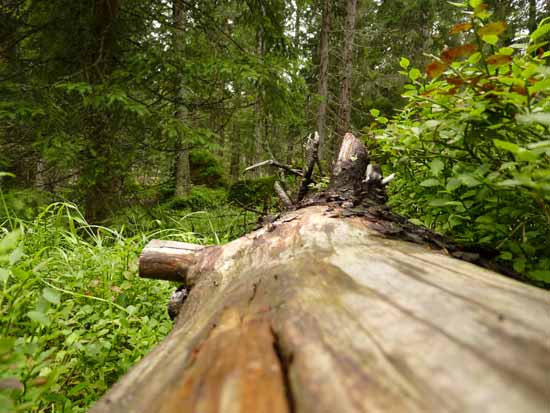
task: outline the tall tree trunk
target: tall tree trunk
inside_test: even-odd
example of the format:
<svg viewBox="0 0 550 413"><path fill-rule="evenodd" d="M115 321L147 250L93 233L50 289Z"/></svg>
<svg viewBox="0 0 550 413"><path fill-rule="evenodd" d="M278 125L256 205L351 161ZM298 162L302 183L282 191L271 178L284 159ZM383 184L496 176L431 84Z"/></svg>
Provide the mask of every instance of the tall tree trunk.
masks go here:
<svg viewBox="0 0 550 413"><path fill-rule="evenodd" d="M191 187L189 156L189 146L184 136L178 135L178 139L175 145L175 151L176 155L175 164L175 188L174 195L180 197L189 194ZM173 17L175 30L173 39L174 43L174 50L181 59L183 51L185 22L184 9L181 1L173 1ZM185 105L187 95L186 90L182 76L178 74L176 84L176 93L175 116L182 124L188 123L187 114L187 109Z"/></svg>
<svg viewBox="0 0 550 413"><path fill-rule="evenodd" d="M337 135L340 139L350 130L351 110L351 87L353 68L353 45L355 26L355 22L357 6L357 0L346 0L346 11L344 27L344 38L342 62L342 69L341 84L338 115Z"/></svg>
<svg viewBox="0 0 550 413"><path fill-rule="evenodd" d="M536 30L537 26L537 0L529 0L529 16L528 27L529 33L533 33Z"/></svg>
<svg viewBox="0 0 550 413"><path fill-rule="evenodd" d="M96 110L91 113L87 121L91 123L87 157L83 163L83 168L82 178L88 181L85 198L85 215L88 222L95 223L105 218L113 207L115 190L113 186L120 183L123 175L117 162L116 150L110 126L112 120L110 114L100 110ZM119 0L96 0L94 4L95 22L95 44L91 54L91 62L85 62L86 76L91 83L101 83L112 71L114 67L114 54L115 32L114 28L119 10Z"/></svg>
<svg viewBox="0 0 550 413"><path fill-rule="evenodd" d="M319 52L320 60L319 75L318 90L318 94L321 99L318 107L317 114L316 125L320 140L319 157L321 160L326 140L326 116L328 101L328 88L329 66L329 38L331 26L331 8L332 0L325 0L323 5Z"/></svg>
<svg viewBox="0 0 550 413"><path fill-rule="evenodd" d="M240 177L241 167L241 159L242 143L240 139L238 138L239 134L239 124L235 118L232 121L232 134L230 152L230 174L232 183L238 181ZM240 102L238 98L234 105L238 106Z"/></svg>

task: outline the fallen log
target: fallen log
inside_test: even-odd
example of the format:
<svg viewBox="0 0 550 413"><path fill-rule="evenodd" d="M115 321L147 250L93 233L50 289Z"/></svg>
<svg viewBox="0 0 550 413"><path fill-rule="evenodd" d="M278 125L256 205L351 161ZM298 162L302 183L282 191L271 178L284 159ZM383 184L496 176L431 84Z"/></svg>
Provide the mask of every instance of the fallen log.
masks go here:
<svg viewBox="0 0 550 413"><path fill-rule="evenodd" d="M158 241L144 249L141 269L147 276L181 280L191 289L170 335L122 379L92 408L91 412L247 412L408 412L455 412L548 413L550 402L550 298L549 293L451 256L449 251L421 243L407 242L377 228L378 224L373 217L378 203L384 200L382 177L371 171L365 176L368 153L356 138L346 136L328 193L314 197L264 227L225 245L189 250L183 245L185 259L174 258L178 243L162 252L174 266L149 265L152 250L158 252Z"/></svg>

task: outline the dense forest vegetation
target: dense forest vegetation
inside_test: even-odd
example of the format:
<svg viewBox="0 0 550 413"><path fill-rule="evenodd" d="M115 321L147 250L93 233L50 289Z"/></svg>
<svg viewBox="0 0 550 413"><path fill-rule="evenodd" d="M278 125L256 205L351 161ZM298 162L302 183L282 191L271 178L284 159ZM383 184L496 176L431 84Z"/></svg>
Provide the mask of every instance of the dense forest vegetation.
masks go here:
<svg viewBox="0 0 550 413"><path fill-rule="evenodd" d="M386 173L397 174L390 187L390 204L414 223L448 234L461 243L494 249L500 260L529 282L548 289L550 279L550 2L543 0L471 0L465 3L432 0L215 0L196 2L185 0L4 0L0 6L0 303L0 412L82 412L171 329L164 305L173 287L138 279L135 260L145 242L154 237L202 243L224 243L253 229L260 215L282 208L272 190L275 179L281 179L290 194L297 190L295 181L266 166L244 174L245 167L267 159L302 168L305 138L316 129L320 134L321 171L327 174L344 132L352 131L363 139ZM323 188L328 176L317 176L315 188Z"/></svg>

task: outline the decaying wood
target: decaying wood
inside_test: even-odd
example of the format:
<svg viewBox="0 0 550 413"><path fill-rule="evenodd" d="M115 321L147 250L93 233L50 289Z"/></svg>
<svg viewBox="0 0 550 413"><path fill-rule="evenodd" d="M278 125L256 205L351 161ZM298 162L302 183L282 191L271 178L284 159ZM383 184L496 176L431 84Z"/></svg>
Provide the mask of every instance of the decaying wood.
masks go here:
<svg viewBox="0 0 550 413"><path fill-rule="evenodd" d="M139 261L139 271L140 277L184 282L187 275L188 271L196 261L197 257L197 252L201 251L204 247L195 244L160 240L152 240L141 253Z"/></svg>
<svg viewBox="0 0 550 413"><path fill-rule="evenodd" d="M282 186L280 182L276 181L274 184L274 189L276 193L283 203L283 204L286 208L290 208L294 205L290 197Z"/></svg>
<svg viewBox="0 0 550 413"><path fill-rule="evenodd" d="M313 205L283 214L267 226L225 245L198 249L187 267L186 279L193 286L170 335L122 379L90 410L95 413L150 412L170 413L185 412L422 413L436 412L545 413L550 405L550 294L451 256L444 250L385 236L376 219L392 222L391 211L370 205L366 185L375 180L372 167L368 180L365 174L368 155L355 138L346 136L338 167L332 177L341 182L341 188L331 183L338 200L324 205ZM357 198L358 206L351 208L338 204L346 192ZM423 238L403 223L398 231ZM359 177L359 183L342 175L347 173Z"/></svg>
<svg viewBox="0 0 550 413"><path fill-rule="evenodd" d="M315 166L318 162L318 156L320 141L320 136L318 132L314 132L313 137L310 136L306 144L306 154L303 171L303 177L297 196L297 202L300 202L307 194L309 185L312 183L312 179L313 171Z"/></svg>

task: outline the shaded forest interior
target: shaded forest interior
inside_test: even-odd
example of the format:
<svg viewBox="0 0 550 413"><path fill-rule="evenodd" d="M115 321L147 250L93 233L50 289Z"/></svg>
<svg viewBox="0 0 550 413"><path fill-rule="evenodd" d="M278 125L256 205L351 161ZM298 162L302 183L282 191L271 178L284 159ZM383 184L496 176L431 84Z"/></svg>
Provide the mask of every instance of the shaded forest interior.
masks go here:
<svg viewBox="0 0 550 413"><path fill-rule="evenodd" d="M415 224L446 235L465 248L490 250L498 264L533 285L550 288L550 0L475 0L452 2L433 0L208 0L3 0L0 9L0 279L4 290L0 302L0 403L15 411L47 411L53 405L64 411L83 411L172 328L164 308L153 303L164 302L172 287L136 279L136 260L140 250L152 237L204 244L222 244L245 234L306 195L327 189L333 164L345 133L352 132L365 143L384 176L395 176L387 186L389 206ZM318 160L308 159L308 144L317 135ZM304 175L311 177L300 187Z"/></svg>

